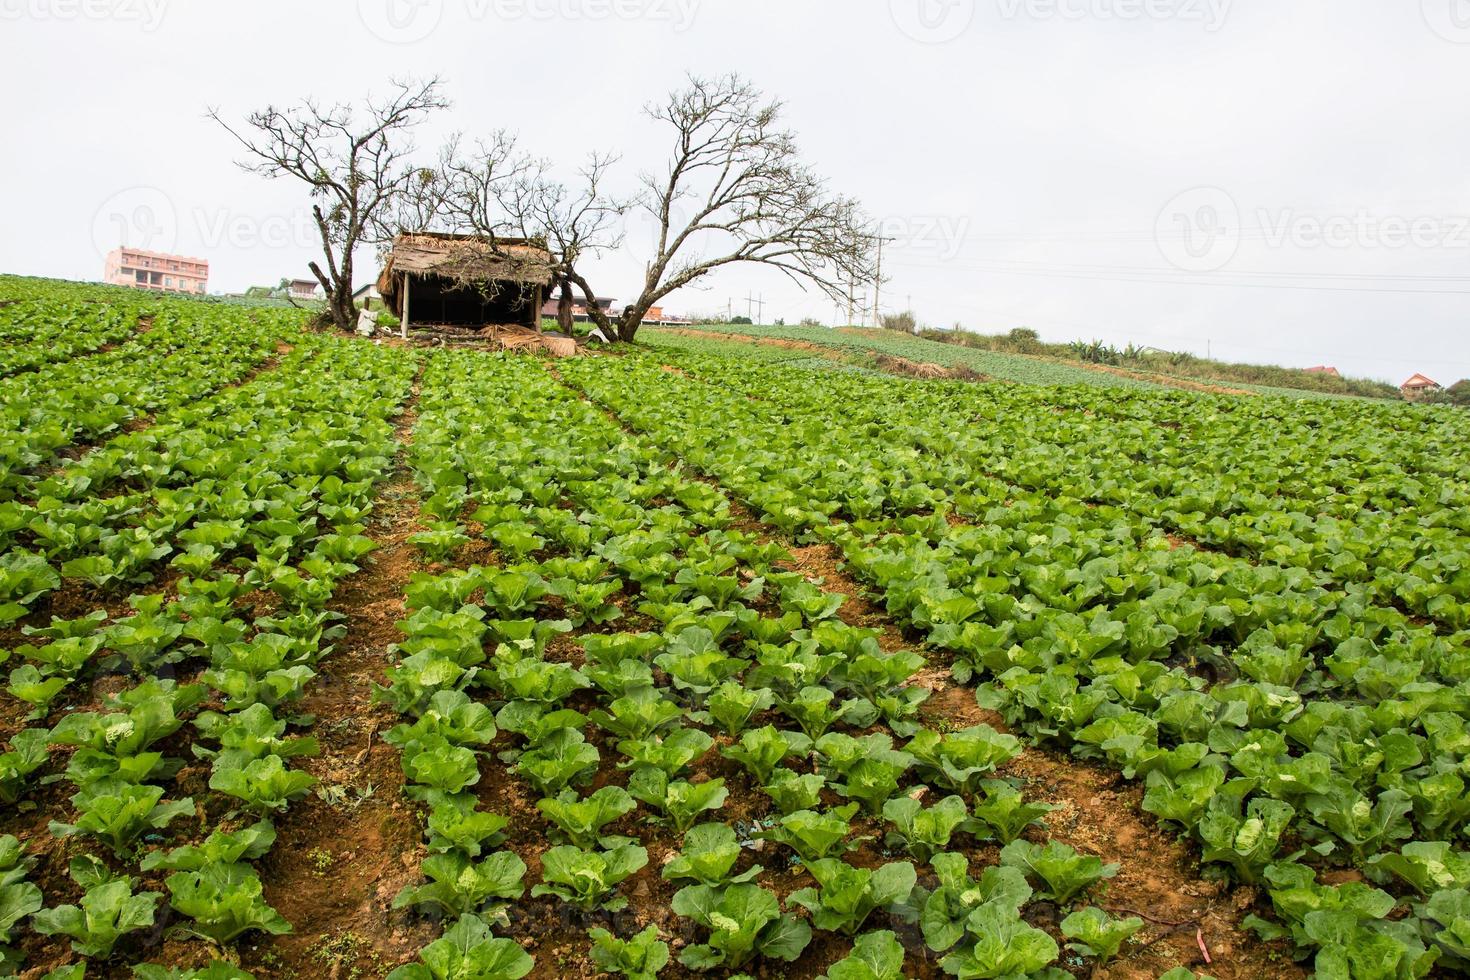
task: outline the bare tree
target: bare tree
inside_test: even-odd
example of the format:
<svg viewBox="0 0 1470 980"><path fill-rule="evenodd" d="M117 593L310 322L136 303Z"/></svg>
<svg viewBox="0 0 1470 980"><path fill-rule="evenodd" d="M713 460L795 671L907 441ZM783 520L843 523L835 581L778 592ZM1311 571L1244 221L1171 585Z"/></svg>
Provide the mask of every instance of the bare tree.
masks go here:
<svg viewBox="0 0 1470 980"><path fill-rule="evenodd" d="M553 258L553 288L558 290L558 325L569 334L573 326L574 287L585 293L589 314L605 326L606 321L587 282L576 267L584 259L620 247L624 238L620 223L630 204L608 196L605 190L607 174L618 158L607 154L593 153L580 171L575 189L551 177L549 167L543 160L520 177L497 188L500 209L520 236L544 241Z"/></svg>
<svg viewBox="0 0 1470 980"><path fill-rule="evenodd" d="M353 300L353 258L359 246L379 244L390 237L401 214L397 210L408 194L425 186L439 179L435 173L414 165L411 131L435 111L446 108L450 102L441 95L439 78L424 81L394 80L385 99L368 99L361 108L341 104L325 107L311 99L288 109L269 107L249 114L241 131L229 125L214 108L207 114L238 140L247 153L239 165L247 171L271 178L288 176L308 184L313 202L312 210L321 240L325 265L314 261L308 265L326 292L328 313L338 329L351 329L357 314Z"/></svg>
<svg viewBox="0 0 1470 980"><path fill-rule="evenodd" d="M653 218L657 242L639 296L625 308L615 325L595 307L595 294L576 264L577 255L565 262L564 277L583 291L592 319L618 340L631 341L648 310L668 295L726 266L744 263L772 267L805 288L812 285L835 299L845 295L850 283L873 281L875 242L858 202L830 192L824 180L800 160L795 136L779 127L781 108L737 74L715 79L690 78L688 86L646 109L651 117L671 130L673 149L666 171L645 175L635 206ZM599 190L594 182L582 196Z"/></svg>

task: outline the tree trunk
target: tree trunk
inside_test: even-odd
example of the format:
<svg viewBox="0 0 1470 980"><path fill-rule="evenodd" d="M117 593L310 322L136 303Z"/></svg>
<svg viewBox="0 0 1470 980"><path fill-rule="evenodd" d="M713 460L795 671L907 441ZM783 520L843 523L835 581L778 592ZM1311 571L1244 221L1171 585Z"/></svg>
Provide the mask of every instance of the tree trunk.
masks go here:
<svg viewBox="0 0 1470 980"><path fill-rule="evenodd" d="M587 306L589 319L611 341L620 341L625 339L622 335L622 323L615 327L606 314L596 302L595 294L591 289L584 277L569 269L564 278L582 290Z"/></svg>
<svg viewBox="0 0 1470 980"><path fill-rule="evenodd" d="M559 329L568 336L573 336L574 317L573 310L574 303L571 283L564 279L560 283L560 293L558 302L557 319Z"/></svg>
<svg viewBox="0 0 1470 980"><path fill-rule="evenodd" d="M324 273L317 262L313 261L307 265L321 284L326 301L327 313L335 328L349 332L355 328L356 311L349 279L346 283L335 280Z"/></svg>
<svg viewBox="0 0 1470 980"><path fill-rule="evenodd" d="M648 304L640 301L632 306L625 308L617 326L617 338L619 342L631 343L635 340L636 334L649 308Z"/></svg>

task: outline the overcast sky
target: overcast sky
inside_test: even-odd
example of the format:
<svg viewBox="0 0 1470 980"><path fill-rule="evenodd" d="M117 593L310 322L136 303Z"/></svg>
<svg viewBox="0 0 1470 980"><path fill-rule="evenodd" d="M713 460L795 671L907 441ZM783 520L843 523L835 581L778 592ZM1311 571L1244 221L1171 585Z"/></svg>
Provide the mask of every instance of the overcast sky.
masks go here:
<svg viewBox="0 0 1470 980"><path fill-rule="evenodd" d="M1470 374L1470 135L1464 104L1470 88L1470 0L656 0L259 0L245 5L186 0L0 0L0 65L10 137L0 163L8 232L0 240L0 270L78 279L100 279L105 251L121 242L202 256L211 262L211 290L233 291L304 274L315 251L301 187L239 172L229 136L203 117L212 104L230 116L312 95L327 101L358 99L394 74L443 74L455 106L419 135L426 148L451 131L517 130L526 148L571 167L590 149L622 151L618 185L631 189L640 170L660 167L667 143L640 107L679 84L685 73L740 72L783 101L809 161L866 206L893 240L885 255L884 310L912 307L924 323L990 331L1030 325L1051 341L1086 337L1300 366L1323 364L1396 382L1419 370L1446 384ZM745 311L749 294L764 298L764 320L846 319L846 312L759 269L735 269L667 303L674 312ZM626 300L641 272L652 229L634 221L624 251L599 261L591 278L599 292Z"/></svg>

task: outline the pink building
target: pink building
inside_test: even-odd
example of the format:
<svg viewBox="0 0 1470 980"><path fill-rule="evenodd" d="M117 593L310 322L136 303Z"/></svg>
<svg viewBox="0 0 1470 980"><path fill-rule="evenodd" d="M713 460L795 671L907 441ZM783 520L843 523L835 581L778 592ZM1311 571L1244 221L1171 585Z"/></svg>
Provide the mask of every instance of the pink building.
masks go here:
<svg viewBox="0 0 1470 980"><path fill-rule="evenodd" d="M104 278L105 283L162 291L202 294L206 292L208 273L208 262L202 259L147 251L123 247L114 250L107 255Z"/></svg>

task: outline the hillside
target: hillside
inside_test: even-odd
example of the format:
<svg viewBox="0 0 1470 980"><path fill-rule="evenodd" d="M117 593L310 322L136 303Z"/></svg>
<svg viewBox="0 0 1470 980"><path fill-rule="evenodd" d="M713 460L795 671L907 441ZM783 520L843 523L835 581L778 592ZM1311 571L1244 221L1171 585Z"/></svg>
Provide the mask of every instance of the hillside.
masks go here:
<svg viewBox="0 0 1470 980"><path fill-rule="evenodd" d="M1037 350L1032 354L980 345L1006 340L962 333L928 331L923 337L896 331L856 328L790 327L711 324L697 324L653 331L654 335L709 334L743 342L805 344L862 360L881 356L975 372L996 380L1046 384L1078 383L1120 387L1157 387L1230 394L1249 393L1303 398L1370 397L1399 400L1397 389L1377 383L1327 377L1289 369L1227 365L1200 359L1146 355L1114 365L1091 363L1069 356L1066 345L1029 344Z"/></svg>

